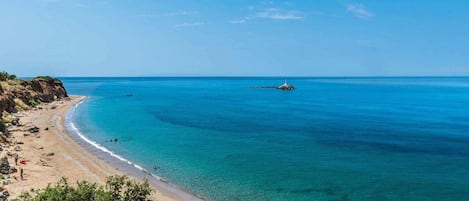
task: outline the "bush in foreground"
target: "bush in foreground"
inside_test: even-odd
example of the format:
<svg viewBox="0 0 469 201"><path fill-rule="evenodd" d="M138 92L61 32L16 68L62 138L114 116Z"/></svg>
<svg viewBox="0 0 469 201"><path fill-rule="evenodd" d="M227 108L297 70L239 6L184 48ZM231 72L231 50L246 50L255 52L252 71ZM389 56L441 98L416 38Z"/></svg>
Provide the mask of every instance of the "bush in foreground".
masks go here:
<svg viewBox="0 0 469 201"><path fill-rule="evenodd" d="M90 183L86 181L79 181L76 186L70 186L68 183L66 178L62 178L58 183L53 186L50 185L45 189L29 193L28 192L24 193L13 201L149 201L148 197L152 192L152 191L147 180L142 183L131 180L125 176L112 176L107 178L105 185L98 185L95 183Z"/></svg>

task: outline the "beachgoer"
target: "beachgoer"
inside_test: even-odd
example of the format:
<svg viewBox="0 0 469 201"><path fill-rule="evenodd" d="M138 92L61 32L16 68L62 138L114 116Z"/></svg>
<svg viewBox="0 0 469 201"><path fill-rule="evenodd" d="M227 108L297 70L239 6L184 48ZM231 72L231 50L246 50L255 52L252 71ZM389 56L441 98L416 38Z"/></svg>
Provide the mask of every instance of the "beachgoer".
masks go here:
<svg viewBox="0 0 469 201"><path fill-rule="evenodd" d="M16 153L14 157L15 163L16 166L19 158L19 155L17 154Z"/></svg>
<svg viewBox="0 0 469 201"><path fill-rule="evenodd" d="M20 176L21 180L24 180L23 174L24 176L24 172L23 168L20 168Z"/></svg>

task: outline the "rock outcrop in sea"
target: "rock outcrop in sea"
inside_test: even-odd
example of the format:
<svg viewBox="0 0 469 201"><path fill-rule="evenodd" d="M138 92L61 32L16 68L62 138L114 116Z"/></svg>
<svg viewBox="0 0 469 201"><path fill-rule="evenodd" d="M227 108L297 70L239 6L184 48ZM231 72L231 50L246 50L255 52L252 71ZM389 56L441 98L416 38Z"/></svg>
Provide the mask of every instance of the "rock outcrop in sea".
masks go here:
<svg viewBox="0 0 469 201"><path fill-rule="evenodd" d="M295 88L295 87L287 83L286 79L284 83L284 84L281 85L277 87L277 89L284 90L294 90Z"/></svg>
<svg viewBox="0 0 469 201"><path fill-rule="evenodd" d="M281 85L276 87L274 86L257 86L252 88L271 88L281 90L293 90L296 88L292 85L288 84L286 80L285 80L284 84Z"/></svg>

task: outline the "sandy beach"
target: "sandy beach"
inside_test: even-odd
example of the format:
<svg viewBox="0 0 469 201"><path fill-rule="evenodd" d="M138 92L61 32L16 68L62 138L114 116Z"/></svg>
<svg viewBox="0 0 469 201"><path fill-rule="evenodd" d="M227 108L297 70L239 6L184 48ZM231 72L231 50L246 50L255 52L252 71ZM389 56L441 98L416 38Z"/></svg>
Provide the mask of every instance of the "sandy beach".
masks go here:
<svg viewBox="0 0 469 201"><path fill-rule="evenodd" d="M24 180L20 180L19 172L12 174L17 179L11 178L12 183L3 186L10 192L10 198L14 198L21 194L21 192L44 188L51 183L56 183L60 178L64 177L68 178L70 183L74 183L78 180L87 180L92 182L103 183L107 176L125 174L117 169L109 165L82 147L67 133L64 123L65 116L71 107L87 97L75 96L69 98L48 104L41 105L39 109L34 109L13 114L20 118L20 126L14 126L10 127L12 145L3 148L2 156L6 156L8 152L19 154L19 161L24 160L26 165L18 164L17 168L21 167L24 171ZM154 186L154 192L151 198L155 200L169 201L176 200L195 200L189 196L185 195L164 186ZM39 132L32 133L27 130L35 127L39 128ZM15 162L13 157L8 157L10 164L14 165Z"/></svg>

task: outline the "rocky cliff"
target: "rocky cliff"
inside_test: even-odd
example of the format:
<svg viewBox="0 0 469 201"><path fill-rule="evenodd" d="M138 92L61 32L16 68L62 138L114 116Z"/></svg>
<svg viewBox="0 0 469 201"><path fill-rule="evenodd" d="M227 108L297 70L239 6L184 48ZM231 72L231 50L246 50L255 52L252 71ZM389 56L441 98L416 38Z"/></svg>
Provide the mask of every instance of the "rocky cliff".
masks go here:
<svg viewBox="0 0 469 201"><path fill-rule="evenodd" d="M60 80L49 77L42 76L44 77L38 77L31 80L21 80L17 79L13 80L9 80L1 82L0 93L0 111L9 113L16 112L19 110L23 110L28 109L37 105L42 102L51 102L68 96L65 88Z"/></svg>
<svg viewBox="0 0 469 201"><path fill-rule="evenodd" d="M44 102L50 102L68 97L68 95L61 81L47 76L43 76L28 80L13 79L0 82L0 111L2 115L2 119L0 122L0 132L4 132L4 123L10 123L11 119L7 118L9 113L15 113L22 110L27 110L36 106Z"/></svg>

